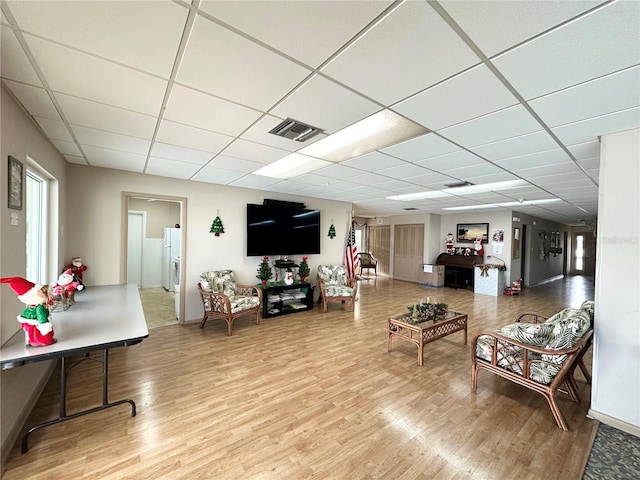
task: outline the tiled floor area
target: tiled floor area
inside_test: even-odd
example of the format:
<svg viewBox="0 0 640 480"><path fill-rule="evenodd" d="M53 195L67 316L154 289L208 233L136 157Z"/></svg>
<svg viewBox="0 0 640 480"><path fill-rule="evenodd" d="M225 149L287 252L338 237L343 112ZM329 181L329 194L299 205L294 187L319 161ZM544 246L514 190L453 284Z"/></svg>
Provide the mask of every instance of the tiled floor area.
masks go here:
<svg viewBox="0 0 640 480"><path fill-rule="evenodd" d="M157 288L147 288L139 290L142 304L148 327L150 329L158 327L177 324L177 320L175 310L175 302L174 293L166 291L163 287Z"/></svg>

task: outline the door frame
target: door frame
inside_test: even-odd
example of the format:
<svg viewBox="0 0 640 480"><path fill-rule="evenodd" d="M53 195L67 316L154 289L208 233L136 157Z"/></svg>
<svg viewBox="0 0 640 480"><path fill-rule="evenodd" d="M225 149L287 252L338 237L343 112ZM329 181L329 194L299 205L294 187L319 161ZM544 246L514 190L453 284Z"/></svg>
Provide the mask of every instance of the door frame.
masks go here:
<svg viewBox="0 0 640 480"><path fill-rule="evenodd" d="M127 280L128 250L128 213L129 199L133 198L142 199L149 199L171 201L180 203L180 216L181 244L183 247L181 251L180 274L180 283L178 324L184 324L185 320L185 285L187 258L187 251L186 244L187 237L186 233L187 229L187 198L166 195L123 191L121 194L121 204L122 208L121 213L121 250L122 252L120 266L120 283L124 284Z"/></svg>

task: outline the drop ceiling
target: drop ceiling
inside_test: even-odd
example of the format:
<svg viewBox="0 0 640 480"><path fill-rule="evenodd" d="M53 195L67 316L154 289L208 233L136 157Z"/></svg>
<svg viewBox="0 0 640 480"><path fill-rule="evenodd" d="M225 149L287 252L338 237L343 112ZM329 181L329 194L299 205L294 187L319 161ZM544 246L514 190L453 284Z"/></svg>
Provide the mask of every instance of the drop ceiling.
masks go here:
<svg viewBox="0 0 640 480"><path fill-rule="evenodd" d="M523 206L516 211L567 224L596 221L598 201L599 136L640 127L640 2L636 1L366 1L2 1L2 81L68 162L189 180L265 190L265 196L282 193L352 202L356 216L385 216L419 212L447 214L446 207L556 198L557 203ZM252 173L259 169L386 108L424 127L428 134L284 180ZM515 189L410 201L391 200L387 197L439 189L456 182L488 183L524 179L527 184ZM287 117L312 125L323 131L302 143L267 133Z"/></svg>

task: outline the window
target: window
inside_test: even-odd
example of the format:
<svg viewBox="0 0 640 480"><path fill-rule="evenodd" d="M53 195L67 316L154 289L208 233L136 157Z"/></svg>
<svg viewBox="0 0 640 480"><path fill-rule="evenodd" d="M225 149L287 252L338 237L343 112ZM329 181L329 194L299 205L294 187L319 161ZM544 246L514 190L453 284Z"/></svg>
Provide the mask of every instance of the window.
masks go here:
<svg viewBox="0 0 640 480"><path fill-rule="evenodd" d="M580 272L583 270L584 258L584 235L576 235L575 262L575 270Z"/></svg>
<svg viewBox="0 0 640 480"><path fill-rule="evenodd" d="M47 236L48 228L47 213L48 209L47 194L47 181L31 169L27 167L26 179L26 278L34 282L45 284L49 283L47 277Z"/></svg>

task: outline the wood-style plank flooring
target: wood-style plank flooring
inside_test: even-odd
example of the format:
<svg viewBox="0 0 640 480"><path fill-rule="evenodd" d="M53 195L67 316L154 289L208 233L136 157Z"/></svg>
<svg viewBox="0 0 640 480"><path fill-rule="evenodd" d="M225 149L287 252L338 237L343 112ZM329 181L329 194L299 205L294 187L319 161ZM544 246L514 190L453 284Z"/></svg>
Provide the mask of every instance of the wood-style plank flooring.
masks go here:
<svg viewBox="0 0 640 480"><path fill-rule="evenodd" d="M133 418L125 405L38 430L30 436L30 451L22 456L17 444L3 468L4 479L102 479L465 479L580 480L592 441L596 422L586 418L591 387L580 381L582 404L560 401L571 431L560 431L543 396L481 371L477 393L470 390L470 343L476 333L511 323L520 312L535 311L546 315L593 298L593 280L585 277L571 277L524 290L520 296L480 296L469 290L438 289L382 278L362 281L354 315L333 302L325 315L317 304L312 311L266 319L256 326L251 316L236 320L233 337L227 337L225 322L209 321L203 330L196 324L155 328L141 345L111 350L109 399L132 398L137 402L138 414ZM393 352L387 352L387 318L426 296L442 298L452 308L469 314L469 345L463 345L461 331L425 346L425 366L417 366L416 345L394 340ZM101 403L101 365L84 361L69 374L69 413ZM27 422L29 426L57 416L58 377L54 374Z"/></svg>

